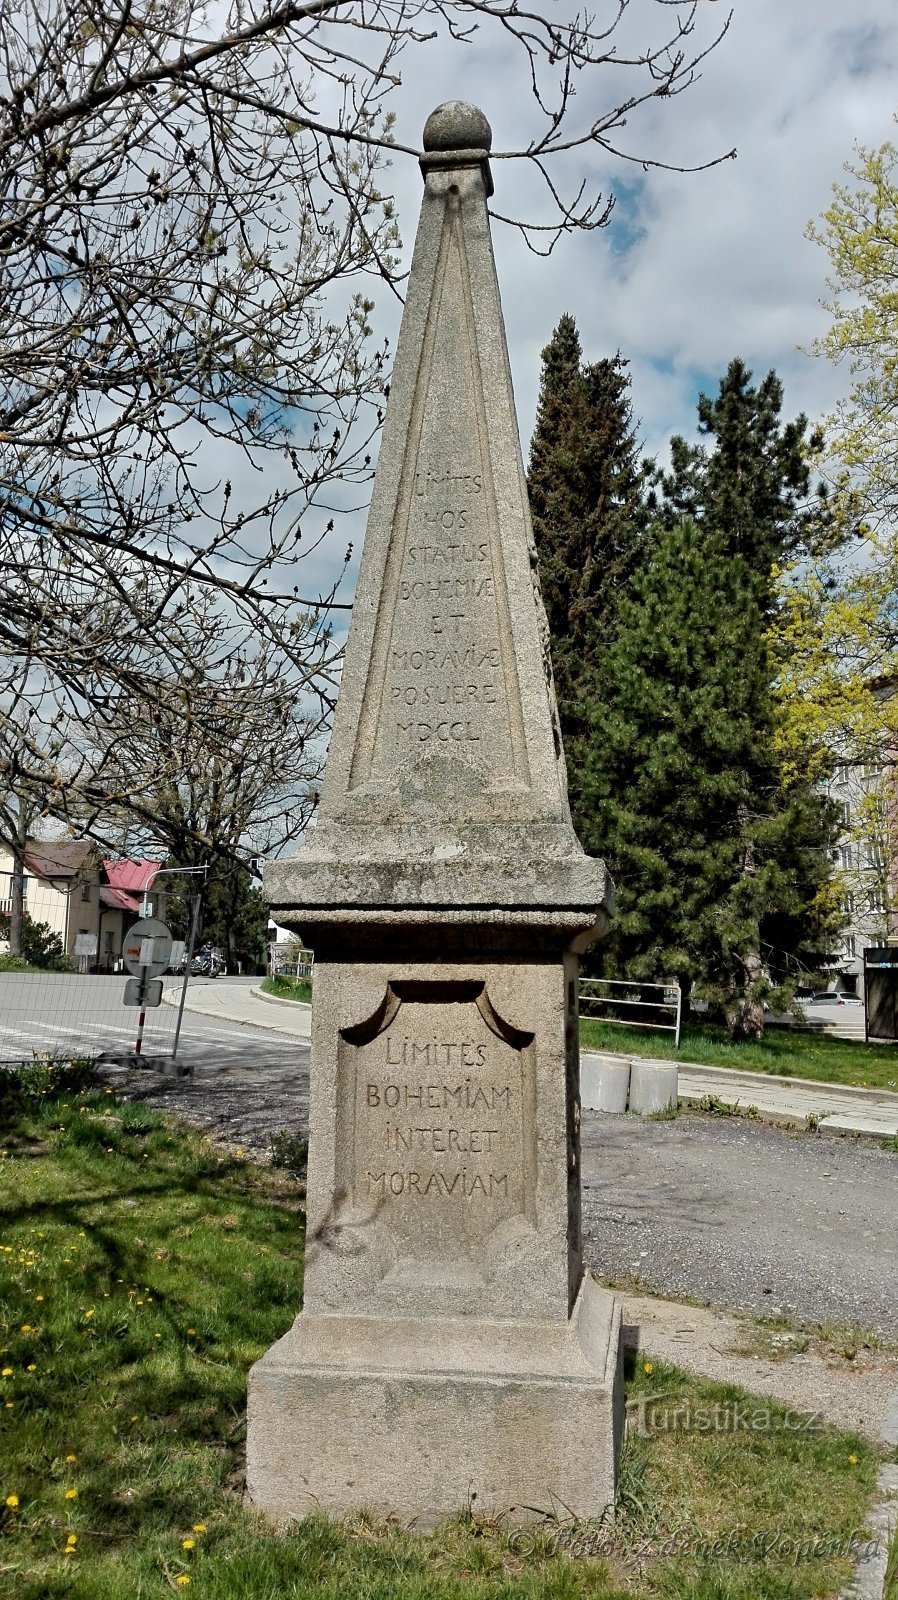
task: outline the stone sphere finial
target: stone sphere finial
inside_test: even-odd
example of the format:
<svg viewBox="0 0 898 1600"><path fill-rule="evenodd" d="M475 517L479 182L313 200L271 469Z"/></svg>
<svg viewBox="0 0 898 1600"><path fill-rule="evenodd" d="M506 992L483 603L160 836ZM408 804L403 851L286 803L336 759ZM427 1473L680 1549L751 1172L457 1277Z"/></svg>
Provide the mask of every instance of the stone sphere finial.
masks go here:
<svg viewBox="0 0 898 1600"><path fill-rule="evenodd" d="M469 149L487 151L491 148L492 130L484 114L478 107L463 101L449 101L435 108L428 118L423 131L423 147L425 152L458 151Z"/></svg>

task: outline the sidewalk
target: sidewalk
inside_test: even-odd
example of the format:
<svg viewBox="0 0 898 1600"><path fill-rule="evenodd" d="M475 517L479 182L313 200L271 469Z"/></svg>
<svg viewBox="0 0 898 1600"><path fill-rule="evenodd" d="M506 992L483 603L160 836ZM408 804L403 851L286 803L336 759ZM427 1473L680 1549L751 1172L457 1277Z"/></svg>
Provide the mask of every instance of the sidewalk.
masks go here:
<svg viewBox="0 0 898 1600"><path fill-rule="evenodd" d="M780 1122L804 1124L809 1117L817 1119L821 1127L831 1130L861 1133L886 1138L898 1135L898 1094L883 1090L863 1088L692 1063L680 1060L676 1062L678 1069L678 1095L681 1100L697 1102L710 1095L731 1106L737 1102L743 1111L753 1106L762 1117Z"/></svg>
<svg viewBox="0 0 898 1600"><path fill-rule="evenodd" d="M885 1138L898 1136L898 1093L702 1065L678 1061L678 1093L681 1100L695 1102L711 1095L731 1106L736 1101L744 1111L753 1106L767 1119L804 1125L809 1117L817 1118L820 1126L833 1131L860 1133ZM187 990L186 1010L221 1020L268 1030L307 1041L311 1034L311 1005L266 995L257 987L220 979ZM164 996L169 1003L178 1003L173 990Z"/></svg>
<svg viewBox="0 0 898 1600"><path fill-rule="evenodd" d="M250 1026L306 1040L311 1037L311 1006L301 1002L281 999L264 994L257 985L240 984L217 979L195 985L188 985L185 1010L221 1021ZM167 1004L178 1005L180 990L172 989L164 992L163 999Z"/></svg>

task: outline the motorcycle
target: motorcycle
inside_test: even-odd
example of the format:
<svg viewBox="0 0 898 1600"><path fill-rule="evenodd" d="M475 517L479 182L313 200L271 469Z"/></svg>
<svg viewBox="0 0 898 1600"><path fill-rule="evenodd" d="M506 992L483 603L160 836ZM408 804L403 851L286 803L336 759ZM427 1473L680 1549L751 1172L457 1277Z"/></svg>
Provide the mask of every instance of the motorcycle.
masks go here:
<svg viewBox="0 0 898 1600"><path fill-rule="evenodd" d="M212 978L226 976L227 972L226 964L222 951L214 947L205 947L195 954L192 961L190 971L193 977L199 976Z"/></svg>

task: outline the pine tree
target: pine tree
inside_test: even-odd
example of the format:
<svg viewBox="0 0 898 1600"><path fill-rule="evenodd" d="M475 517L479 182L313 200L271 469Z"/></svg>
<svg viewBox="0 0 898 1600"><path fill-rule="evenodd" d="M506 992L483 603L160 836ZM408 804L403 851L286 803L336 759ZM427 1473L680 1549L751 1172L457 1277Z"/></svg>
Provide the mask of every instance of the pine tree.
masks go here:
<svg viewBox="0 0 898 1600"><path fill-rule="evenodd" d="M715 396L700 395L698 408L700 444L691 445L677 435L671 441L671 471L661 479L662 495L655 498L667 526L683 514L714 528L727 555L746 564L745 579L753 584L766 619L775 601L774 568L781 566L801 548L814 543L827 524L827 506L822 486L811 496L809 461L823 444L818 431L808 432L807 418L801 413L793 422L781 423L783 387L774 370L768 373L756 389L751 386L752 374L738 357L731 362Z"/></svg>
<svg viewBox="0 0 898 1600"><path fill-rule="evenodd" d="M593 818L589 845L605 855L618 887L618 913L607 948L608 959L621 972L648 980L677 977L722 1005L733 1037L763 1031L763 1000L772 979L799 964L820 965L833 932L830 849L835 840L832 807L808 782L785 782L776 757L773 670L766 635L775 598L774 565L813 533L820 510L809 497L804 418L780 425L781 387L772 373L756 391L743 364L733 362L715 400L700 400L700 425L711 446L674 441L672 472L663 482L651 548L618 609L617 631L601 661L590 706L589 752L581 773L581 805Z"/></svg>
<svg viewBox="0 0 898 1600"><path fill-rule="evenodd" d="M626 362L619 355L584 365L575 319L564 313L542 354L541 390L529 462L528 485L542 589L552 641L553 670L567 758L572 810L579 835L589 843L591 820L580 802L580 772L596 665L614 628L616 609L637 560L645 525L644 478L632 416Z"/></svg>

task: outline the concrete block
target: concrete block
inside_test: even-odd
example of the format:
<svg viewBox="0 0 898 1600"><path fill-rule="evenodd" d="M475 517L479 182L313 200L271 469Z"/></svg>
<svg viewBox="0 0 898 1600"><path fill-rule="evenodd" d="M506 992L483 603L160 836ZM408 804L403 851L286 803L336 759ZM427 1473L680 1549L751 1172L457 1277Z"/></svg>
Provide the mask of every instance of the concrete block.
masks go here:
<svg viewBox="0 0 898 1600"><path fill-rule="evenodd" d="M630 1087L631 1064L628 1058L590 1054L582 1054L581 1059L580 1087L582 1108L614 1114L623 1114L627 1110Z"/></svg>
<svg viewBox="0 0 898 1600"><path fill-rule="evenodd" d="M629 1110L642 1115L651 1115L676 1106L678 1097L678 1071L676 1062L646 1061L634 1058L631 1064Z"/></svg>

